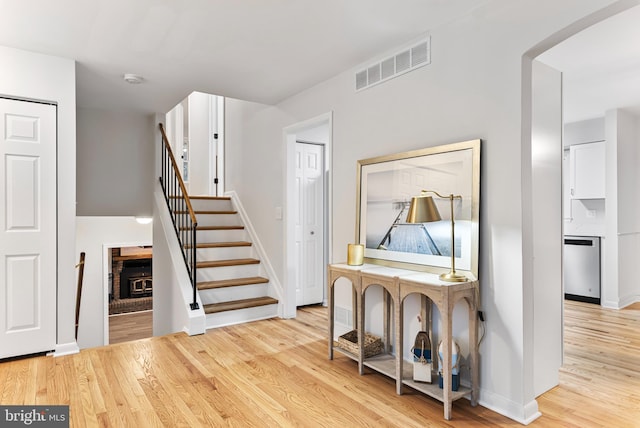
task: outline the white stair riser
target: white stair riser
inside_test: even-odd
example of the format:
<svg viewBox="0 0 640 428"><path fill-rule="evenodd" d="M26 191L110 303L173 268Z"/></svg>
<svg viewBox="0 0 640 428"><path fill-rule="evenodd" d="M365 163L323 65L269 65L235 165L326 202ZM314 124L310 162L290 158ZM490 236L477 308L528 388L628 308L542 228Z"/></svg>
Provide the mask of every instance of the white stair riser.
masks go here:
<svg viewBox="0 0 640 428"><path fill-rule="evenodd" d="M216 242L241 241L248 239L248 233L243 229L236 230L226 230L204 231L197 231L197 242L203 243Z"/></svg>
<svg viewBox="0 0 640 428"><path fill-rule="evenodd" d="M206 327L207 329L237 324L271 318L278 317L278 307L277 303L272 305L267 305L251 308L215 313L206 315Z"/></svg>
<svg viewBox="0 0 640 428"><path fill-rule="evenodd" d="M224 260L246 258L254 258L254 252L251 246L242 246L240 247L230 247L208 248L197 249L197 260L202 261Z"/></svg>
<svg viewBox="0 0 640 428"><path fill-rule="evenodd" d="M241 220L238 214L203 214L201 213L196 215L198 226L236 226L242 224Z"/></svg>
<svg viewBox="0 0 640 428"><path fill-rule="evenodd" d="M267 296L268 284L264 284L256 284L233 287L227 287L215 289L201 290L199 291L202 302L204 305L252 298Z"/></svg>
<svg viewBox="0 0 640 428"><path fill-rule="evenodd" d="M233 210L232 204L230 200L200 199L191 199L191 205L194 210L205 210L226 211Z"/></svg>
<svg viewBox="0 0 640 428"><path fill-rule="evenodd" d="M278 305L274 304L206 315L206 322L207 328L229 325L270 318L278 316ZM268 283L203 290L199 292L203 305L258 297L269 295L271 285ZM260 276L265 276L263 268L260 264L253 264L213 268L199 268L196 281L201 282ZM256 258L256 249L252 246L242 247L228 247L202 248L195 250L198 261L230 260L235 259ZM234 230L198 231L197 242L202 243L249 241L249 233L243 229ZM242 225L241 217L237 214L197 214L197 221L199 226L233 226ZM234 207L230 200L208 200L192 199L192 205L195 211L233 211Z"/></svg>
<svg viewBox="0 0 640 428"><path fill-rule="evenodd" d="M251 265L244 265L223 267L211 268L201 268L197 269L197 281L199 282L220 280L240 278L260 276L262 274L260 264L253 264Z"/></svg>

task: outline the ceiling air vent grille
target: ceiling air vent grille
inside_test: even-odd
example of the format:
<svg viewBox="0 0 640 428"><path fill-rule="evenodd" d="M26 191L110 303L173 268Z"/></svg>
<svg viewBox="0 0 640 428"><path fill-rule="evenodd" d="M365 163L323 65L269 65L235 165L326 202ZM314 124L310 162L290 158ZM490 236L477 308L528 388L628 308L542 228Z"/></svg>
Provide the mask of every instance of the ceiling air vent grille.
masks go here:
<svg viewBox="0 0 640 428"><path fill-rule="evenodd" d="M379 82L381 77L380 70L380 64L375 64L377 65L368 68L367 71L368 81L368 85L371 85Z"/></svg>
<svg viewBox="0 0 640 428"><path fill-rule="evenodd" d="M419 43L401 51L381 61L371 65L364 69L356 72L356 79L355 90L359 91L383 82L428 64L430 64L430 37Z"/></svg>
<svg viewBox="0 0 640 428"><path fill-rule="evenodd" d="M362 89L366 87L367 85L367 70L364 70L356 74L356 90Z"/></svg>
<svg viewBox="0 0 640 428"><path fill-rule="evenodd" d="M409 70L410 66L410 51L408 50L398 54L395 56L396 68L396 73L401 73Z"/></svg>

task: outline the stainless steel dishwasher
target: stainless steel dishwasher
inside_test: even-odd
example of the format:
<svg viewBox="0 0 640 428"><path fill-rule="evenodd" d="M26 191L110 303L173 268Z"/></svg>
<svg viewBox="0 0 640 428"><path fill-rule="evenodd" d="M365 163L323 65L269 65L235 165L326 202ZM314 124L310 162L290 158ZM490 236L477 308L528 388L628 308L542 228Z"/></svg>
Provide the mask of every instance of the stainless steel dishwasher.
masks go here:
<svg viewBox="0 0 640 428"><path fill-rule="evenodd" d="M600 274L600 237L574 236L564 236L563 257L563 278L565 299L576 300L591 303L600 304L601 299L600 288L601 281Z"/></svg>

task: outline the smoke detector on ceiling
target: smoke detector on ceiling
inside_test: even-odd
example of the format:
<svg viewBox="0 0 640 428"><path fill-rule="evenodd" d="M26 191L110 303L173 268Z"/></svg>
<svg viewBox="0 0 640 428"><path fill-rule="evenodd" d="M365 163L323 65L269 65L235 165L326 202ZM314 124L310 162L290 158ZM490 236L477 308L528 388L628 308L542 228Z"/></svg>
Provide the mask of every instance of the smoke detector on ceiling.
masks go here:
<svg viewBox="0 0 640 428"><path fill-rule="evenodd" d="M139 84L143 82L144 78L141 76L135 74L127 73L123 75L123 79L128 83L133 84Z"/></svg>

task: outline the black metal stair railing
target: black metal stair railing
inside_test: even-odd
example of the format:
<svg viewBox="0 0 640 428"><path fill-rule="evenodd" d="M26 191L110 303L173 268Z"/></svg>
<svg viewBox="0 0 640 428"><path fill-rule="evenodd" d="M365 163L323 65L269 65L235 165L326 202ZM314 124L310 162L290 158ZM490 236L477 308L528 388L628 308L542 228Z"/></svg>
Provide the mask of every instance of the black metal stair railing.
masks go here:
<svg viewBox="0 0 640 428"><path fill-rule="evenodd" d="M193 292L193 300L190 306L192 310L198 309L197 296L196 269L196 238L197 220L173 153L162 123L159 126L163 139L161 162L161 175L159 179L178 239L189 275Z"/></svg>

